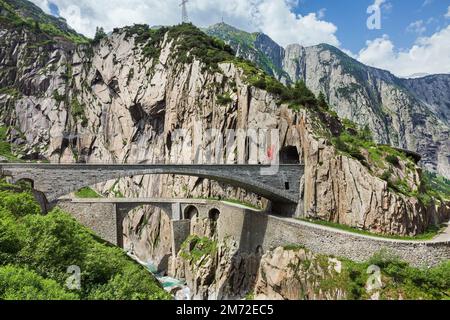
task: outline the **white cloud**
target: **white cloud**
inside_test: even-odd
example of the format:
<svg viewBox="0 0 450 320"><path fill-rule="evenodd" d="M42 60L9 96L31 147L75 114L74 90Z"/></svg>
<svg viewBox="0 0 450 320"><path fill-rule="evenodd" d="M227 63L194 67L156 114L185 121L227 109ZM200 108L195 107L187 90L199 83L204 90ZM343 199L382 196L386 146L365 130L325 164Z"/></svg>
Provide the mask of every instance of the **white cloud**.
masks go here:
<svg viewBox="0 0 450 320"><path fill-rule="evenodd" d="M340 44L335 34L338 28L333 24L319 19L315 13L310 13L304 16L294 14L283 0L267 0L261 2L258 8L259 14L259 29L266 33L283 46L293 43L299 43L306 46L318 44L323 42L338 46Z"/></svg>
<svg viewBox="0 0 450 320"><path fill-rule="evenodd" d="M449 5L447 13L445 15L446 18L450 18L450 7Z"/></svg>
<svg viewBox="0 0 450 320"><path fill-rule="evenodd" d="M409 32L411 32L416 33L420 35L426 32L427 29L423 20L418 20L409 24L406 30Z"/></svg>
<svg viewBox="0 0 450 320"><path fill-rule="evenodd" d="M294 7L302 4L301 0L231 0L223 1L201 0L190 0L188 4L189 15L194 24L201 26L209 26L222 20L238 28L249 31L261 31L267 34L277 42L284 46L293 43L299 43L306 46L325 42L339 47L340 43L336 35L337 28L334 24L324 20L323 11L301 15L294 13ZM150 25L173 25L179 23L181 18L180 0L76 0L31 0L49 13L50 1L58 6L62 17L66 18L69 24L81 33L92 37L97 26L102 26L107 32L114 28L137 23L146 23ZM446 29L438 30L432 36L418 39L412 48L405 50L398 50L388 36L366 42L367 46L355 55L344 49L346 53L369 65L389 70L399 76L406 76L416 73L435 73L450 72L450 25ZM390 0L373 0L375 5L385 9L392 8ZM426 27L426 23L411 25L411 30L415 30L420 33ZM450 7L446 16L450 18Z"/></svg>
<svg viewBox="0 0 450 320"><path fill-rule="evenodd" d="M384 3L385 3L386 0L375 0L374 4L372 5L379 7Z"/></svg>
<svg viewBox="0 0 450 320"><path fill-rule="evenodd" d="M319 19L323 19L325 17L326 11L328 9L324 8L321 8L317 13L317 15Z"/></svg>
<svg viewBox="0 0 450 320"><path fill-rule="evenodd" d="M447 27L437 32L431 36L418 38L415 43L410 49L400 51L396 49L394 44L387 35L368 42L366 47L359 52L358 56L358 60L366 64L371 66L388 70L399 76L407 77L413 74L426 73L430 74L441 73L450 73L450 59L449 55L450 49L450 26Z"/></svg>
<svg viewBox="0 0 450 320"><path fill-rule="evenodd" d="M43 10L47 13L50 14L49 1L45 0L32 0L31 2L35 3L37 5Z"/></svg>
<svg viewBox="0 0 450 320"><path fill-rule="evenodd" d="M337 27L333 24L323 20L323 11L302 16L294 13L293 8L299 4L299 0L234 0L222 1L200 0L190 0L188 4L189 15L194 24L201 26L208 26L221 21L223 17L226 22L236 27L249 31L261 31L267 34L283 46L293 43L299 43L303 45L312 45L324 42L336 45L340 45L336 35ZM171 25L179 23L181 18L180 0L130 0L126 1L116 0L79 0L75 2L71 0L31 0L47 12L51 12L48 7L50 1L59 7L61 16L66 18L67 22L79 32L92 37L97 26L103 26L108 32L114 28L137 23L146 23L150 25Z"/></svg>

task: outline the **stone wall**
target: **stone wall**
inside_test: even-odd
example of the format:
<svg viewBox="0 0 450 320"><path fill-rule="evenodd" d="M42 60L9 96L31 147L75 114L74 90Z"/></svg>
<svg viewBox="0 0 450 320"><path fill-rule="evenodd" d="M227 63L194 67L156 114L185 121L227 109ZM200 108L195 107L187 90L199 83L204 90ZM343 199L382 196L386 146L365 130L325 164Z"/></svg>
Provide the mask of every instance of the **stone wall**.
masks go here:
<svg viewBox="0 0 450 320"><path fill-rule="evenodd" d="M116 209L116 205L111 203L73 203L69 200L60 200L57 205L62 209L70 214L79 222L96 233L101 238L113 244L117 244L119 240L118 237L118 223Z"/></svg>
<svg viewBox="0 0 450 320"><path fill-rule="evenodd" d="M293 219L279 217L237 208L229 208L226 213L222 214L218 222L218 230L219 240L223 240L227 237L231 237L240 244L239 250L244 252L253 253L262 248L264 252L289 244L301 245L316 253L346 258L359 262L365 261L384 248L414 266L434 266L450 258L450 242L432 242L393 240L361 235L321 226Z"/></svg>
<svg viewBox="0 0 450 320"><path fill-rule="evenodd" d="M224 241L229 237L239 244L239 251L247 253L266 252L280 246L291 244L301 245L316 253L346 258L360 262L367 260L382 249L386 249L414 266L434 266L450 258L450 242L445 242L392 240L356 234L313 224L289 218L278 217L264 213L226 204L222 202L211 202L205 205L194 204L198 210L200 219L206 218L209 210L216 207L220 212L217 224L217 235L219 241ZM117 234L121 234L121 225L117 233L116 204L95 204L73 203L63 201L58 205L68 211L80 222L93 230L102 238L113 243L118 243ZM182 230L188 229L184 219ZM188 205L182 204L182 212L186 209Z"/></svg>

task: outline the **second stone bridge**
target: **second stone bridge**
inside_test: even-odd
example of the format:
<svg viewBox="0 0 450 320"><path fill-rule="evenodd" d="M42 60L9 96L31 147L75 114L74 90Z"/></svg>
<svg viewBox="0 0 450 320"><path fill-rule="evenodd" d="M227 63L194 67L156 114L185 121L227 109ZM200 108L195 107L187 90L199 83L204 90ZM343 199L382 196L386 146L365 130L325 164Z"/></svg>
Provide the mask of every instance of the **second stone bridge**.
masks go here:
<svg viewBox="0 0 450 320"><path fill-rule="evenodd" d="M124 247L123 234L123 221L130 211L141 206L149 205L161 209L171 222L171 235L173 248L172 252L177 253L182 243L190 235L190 223L193 218L203 219L207 218L216 222L223 211L228 211L234 208L238 209L241 205L224 201L220 201L204 199L183 199L161 198L105 198L79 199L67 197L63 197L58 200L57 205L69 213L81 223L92 230L103 239L122 248Z"/></svg>
<svg viewBox="0 0 450 320"><path fill-rule="evenodd" d="M152 174L172 174L198 177L213 180L224 183L250 191L276 203L297 204L300 200L300 181L304 171L304 167L300 165L280 165L276 166L258 165L176 165L118 164L25 164L0 164L1 175L12 178L12 182L18 182L22 180L29 181L35 190L43 192L49 202L55 201L60 197L82 188L122 177L138 176Z"/></svg>

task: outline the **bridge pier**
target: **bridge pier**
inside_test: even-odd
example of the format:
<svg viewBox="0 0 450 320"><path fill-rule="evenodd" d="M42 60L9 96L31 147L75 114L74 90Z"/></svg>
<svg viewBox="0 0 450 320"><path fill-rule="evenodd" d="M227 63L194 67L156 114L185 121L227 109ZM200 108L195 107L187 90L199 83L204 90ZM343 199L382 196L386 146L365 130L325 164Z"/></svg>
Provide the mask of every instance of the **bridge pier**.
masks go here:
<svg viewBox="0 0 450 320"><path fill-rule="evenodd" d="M185 240L189 237L190 233L191 225L191 221L187 219L183 219L185 220L171 220L171 224L170 222L171 227L172 247L172 256L174 259L181 248L181 246Z"/></svg>

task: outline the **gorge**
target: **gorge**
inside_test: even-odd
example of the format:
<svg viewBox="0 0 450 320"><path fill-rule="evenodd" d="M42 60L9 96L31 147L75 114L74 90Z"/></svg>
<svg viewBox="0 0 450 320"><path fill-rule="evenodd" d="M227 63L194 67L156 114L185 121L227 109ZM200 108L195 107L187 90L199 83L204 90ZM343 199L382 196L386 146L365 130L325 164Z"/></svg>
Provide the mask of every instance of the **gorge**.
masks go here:
<svg viewBox="0 0 450 320"><path fill-rule="evenodd" d="M445 105L446 97L429 97L425 80L408 81L394 78L387 73L357 64L356 75L347 76L343 69L356 66L331 47L302 48L293 46L285 52L259 34L257 58L243 53L229 41L231 47L190 24L156 28L141 25L119 28L90 40L78 34L61 21L57 22L26 1L0 1L0 122L4 132L2 143L8 145L2 155L8 162L49 162L56 165L100 166L104 173L108 165L210 165L209 160L218 165L271 165L271 141L258 149L248 137L238 135L228 143L227 131L278 132L280 159L305 170L301 175L288 174L289 181L280 180L281 189L295 190L295 205L283 206L258 188L248 188L248 183L258 175L233 171L229 179L211 179L214 174L189 175L184 171L147 172L137 171L96 180L65 171L49 183L53 170L41 176L59 193L62 188L58 181L79 181L77 188L90 186L102 198L141 199L186 199L218 202L224 206L217 221L207 214L182 215L188 222L187 234L178 246L173 246L172 218L159 206L143 204L130 210L119 223L123 249L130 251L140 260L157 266L157 271L187 281L194 299L370 299L374 293L365 290L368 266L375 264L383 266L384 287L379 289L382 299L441 298L449 295L449 241L414 244L420 236L450 219L449 188L448 180L425 174L424 167L448 177L448 118L438 105ZM400 252L402 263L375 245L366 250L358 247L359 237L341 240L351 249L330 252L338 236L326 227L316 226L319 221L337 224L375 236L396 237L412 243ZM46 205L58 205L82 223L94 216L96 224L107 220L108 213L101 217L100 208L79 203L71 205L62 201ZM268 56L288 57L276 70L262 70L250 61L237 57L232 46L240 55L260 65L261 52ZM418 285L408 280L397 284L397 272L416 273L427 280ZM226 39L227 26L220 25L205 32ZM12 163L0 164L4 177L11 176ZM24 163L35 174L45 164ZM34 176L19 177L34 181L36 190L46 193ZM311 69L325 70L321 80L311 76ZM266 188L282 175L262 180ZM421 86L414 98L404 90ZM436 76L439 85L446 86L445 76ZM246 186L229 183L237 179L246 180ZM201 137L197 146L185 142ZM198 150L211 156L198 157ZM263 243L269 234L274 241ZM214 135L205 134L209 130L217 130ZM388 267L391 263L404 271ZM181 130L184 140L175 135ZM382 243L381 247L397 246ZM438 285L440 277L447 279Z"/></svg>

